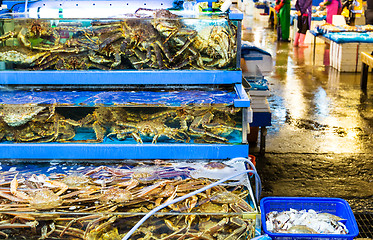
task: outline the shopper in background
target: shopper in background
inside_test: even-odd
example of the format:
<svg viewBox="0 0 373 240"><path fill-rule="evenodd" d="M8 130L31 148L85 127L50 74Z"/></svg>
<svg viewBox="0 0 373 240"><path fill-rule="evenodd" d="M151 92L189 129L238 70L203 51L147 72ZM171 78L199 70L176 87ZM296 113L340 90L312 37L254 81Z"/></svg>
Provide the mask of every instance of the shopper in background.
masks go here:
<svg viewBox="0 0 373 240"><path fill-rule="evenodd" d="M297 0L295 5L297 12L298 17L297 19L297 23L298 31L295 36L294 45L295 47L299 46L300 47L307 47L307 45L304 45L304 40L307 32L310 28L311 23L312 5L312 0Z"/></svg>
<svg viewBox="0 0 373 240"><path fill-rule="evenodd" d="M366 20L366 24L368 24L373 25L373 0L367 0L367 8L365 12Z"/></svg>
<svg viewBox="0 0 373 240"><path fill-rule="evenodd" d="M340 10L342 9L342 7L341 0L325 0L325 1L320 3L319 5L322 7L326 6L327 12L326 22L330 24L332 24L333 15L338 15Z"/></svg>
<svg viewBox="0 0 373 240"><path fill-rule="evenodd" d="M278 40L280 41L284 41L289 42L290 28L290 0L277 0L276 3L275 9L278 14L278 23L277 30Z"/></svg>

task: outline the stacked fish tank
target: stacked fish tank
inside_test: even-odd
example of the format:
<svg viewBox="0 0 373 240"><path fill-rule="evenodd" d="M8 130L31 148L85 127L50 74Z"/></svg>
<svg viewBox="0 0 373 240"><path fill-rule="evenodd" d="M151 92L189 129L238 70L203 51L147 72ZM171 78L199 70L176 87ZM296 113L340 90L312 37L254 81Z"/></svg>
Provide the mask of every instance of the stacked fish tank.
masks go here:
<svg viewBox="0 0 373 240"><path fill-rule="evenodd" d="M31 2L23 14L2 14L0 21L0 155L2 161L0 183L1 212L0 237L15 239L85 239L179 239L183 237L209 239L245 239L255 235L257 209L248 173L248 147L246 138L250 119L250 101L241 84L240 57L240 14L217 13L187 14L181 10L175 10L165 2L153 8L132 7L130 12L103 17L81 16L68 17L66 3L61 2L55 16L42 17L44 7L57 2ZM86 1L91 6L103 4ZM104 2L114 7L118 2ZM82 2L73 2L77 9Z"/></svg>

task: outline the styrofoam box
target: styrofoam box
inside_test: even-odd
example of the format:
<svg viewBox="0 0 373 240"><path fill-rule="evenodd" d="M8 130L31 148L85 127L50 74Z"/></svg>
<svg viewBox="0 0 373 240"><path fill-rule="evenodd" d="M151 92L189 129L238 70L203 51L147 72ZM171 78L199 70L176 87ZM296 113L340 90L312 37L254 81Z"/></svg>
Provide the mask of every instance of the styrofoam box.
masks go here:
<svg viewBox="0 0 373 240"><path fill-rule="evenodd" d="M330 45L330 66L331 66L341 72L357 72L361 71L361 52L368 52L372 51L373 47L373 43L342 43L338 44L338 43L332 41Z"/></svg>
<svg viewBox="0 0 373 240"><path fill-rule="evenodd" d="M359 62L359 43L342 43L340 44L334 44L334 46L332 50L333 52L333 63L332 67L336 68L338 71L345 72L353 72L357 71L358 66Z"/></svg>
<svg viewBox="0 0 373 240"><path fill-rule="evenodd" d="M255 7L254 7L253 11L254 19L260 19L261 17L261 13L264 13L264 9L259 9Z"/></svg>

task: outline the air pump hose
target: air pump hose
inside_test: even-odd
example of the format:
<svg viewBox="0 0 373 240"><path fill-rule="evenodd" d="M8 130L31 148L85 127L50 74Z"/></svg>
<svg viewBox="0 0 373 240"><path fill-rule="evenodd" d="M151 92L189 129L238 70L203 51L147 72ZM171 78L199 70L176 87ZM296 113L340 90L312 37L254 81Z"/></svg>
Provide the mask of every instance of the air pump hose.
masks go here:
<svg viewBox="0 0 373 240"><path fill-rule="evenodd" d="M224 183L224 182L241 175L244 174L251 173L255 175L257 180L258 178L260 182L260 179L258 174L255 169L255 165L251 165L254 170L247 170L240 172L218 181L210 184L202 188L195 191L189 193L185 195L166 202L157 207L153 209L149 212L139 221L136 224L122 239L123 240L128 240L135 231L149 218L157 212L162 209L168 206L184 200L197 194L205 191L220 184ZM244 160L246 158L235 158L234 161L242 161L243 159L245 162L249 161Z"/></svg>
<svg viewBox="0 0 373 240"><path fill-rule="evenodd" d="M255 180L256 197L257 202L258 204L260 199L262 187L260 178L258 174L255 174L254 173L256 182ZM251 161L246 158L240 157L235 158L231 159L232 162L238 162L243 161L249 164L252 169L257 173L257 171L255 166Z"/></svg>
<svg viewBox="0 0 373 240"><path fill-rule="evenodd" d="M27 18L29 16L27 15L28 13L28 0L25 0L25 14Z"/></svg>

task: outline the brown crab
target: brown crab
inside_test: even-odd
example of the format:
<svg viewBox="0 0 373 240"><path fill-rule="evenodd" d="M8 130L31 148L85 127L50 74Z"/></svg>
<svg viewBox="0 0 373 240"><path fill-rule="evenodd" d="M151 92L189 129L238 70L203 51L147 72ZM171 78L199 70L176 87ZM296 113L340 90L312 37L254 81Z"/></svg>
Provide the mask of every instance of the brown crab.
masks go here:
<svg viewBox="0 0 373 240"><path fill-rule="evenodd" d="M206 69L210 69L223 68L235 61L236 55L236 26L229 22L228 22L227 26L214 25L208 26L199 31L198 32L197 36L193 37L193 41L186 40L184 45L174 56L174 58L181 55L185 58L188 57L192 60L196 59L196 64L191 63L193 67L197 68Z"/></svg>
<svg viewBox="0 0 373 240"><path fill-rule="evenodd" d="M0 111L0 115L2 118L2 125L3 125L1 133L3 138L5 138L9 141L20 142L39 142L62 141L67 141L71 139L75 136L75 127L81 124L73 120L64 118L63 116L55 112L55 106L45 107L47 106L40 106L36 104L8 104L1 107Z"/></svg>
<svg viewBox="0 0 373 240"><path fill-rule="evenodd" d="M31 20L25 24L26 26L21 28L18 32L16 31L10 31L1 36L0 37L0 43L6 40L10 39L15 38L19 41L21 45L30 49L45 50L51 50L59 48L60 42L60 36L56 30L50 26L47 25L47 22L43 22L36 20Z"/></svg>
<svg viewBox="0 0 373 240"><path fill-rule="evenodd" d="M205 106L207 107L197 107L193 106L189 107L178 108L176 111L177 115L174 119L180 120L181 129L185 131L192 136L195 137L197 142L211 142L209 143L218 142L223 143L229 141L226 137L234 131L242 131L242 128L235 127L236 123L233 119L234 115L238 110L223 106L219 107Z"/></svg>
<svg viewBox="0 0 373 240"><path fill-rule="evenodd" d="M50 55L50 53L45 51L43 52L34 52L28 49L21 49L21 48L16 50L10 49L6 47L2 47L2 51L0 53L0 61L5 62L10 62L21 66L30 67L41 65L47 63L48 60L47 60Z"/></svg>
<svg viewBox="0 0 373 240"><path fill-rule="evenodd" d="M104 56L96 54L94 51L86 52L74 53L64 52L54 53L50 54L47 59L40 63L35 66L32 70L43 70L47 69L64 70L87 70L93 68L95 69L108 70L110 69L110 64L114 62L113 60L104 57Z"/></svg>
<svg viewBox="0 0 373 240"><path fill-rule="evenodd" d="M82 127L92 127L95 133L96 139L91 141L98 142L102 142L107 135L110 134L110 136L115 135L112 133L116 132L117 121L135 121L138 117L137 115L132 113L121 107L97 107L93 112L89 114L79 121ZM117 135L118 139L121 139L120 135ZM125 137L123 135L123 140Z"/></svg>
<svg viewBox="0 0 373 240"><path fill-rule="evenodd" d="M140 8L136 10L135 14L148 13L148 12L152 13L152 18L151 22L155 29L165 38L164 43L168 42L171 47L179 50L178 53L184 52L187 48L188 51L193 53L192 56L186 57L186 53L179 57L178 58L179 54L177 54L170 59L170 64L169 68L176 69L182 68L191 62L195 59L199 60L201 56L191 43L192 43L197 35L197 31L193 29L186 28L178 15L174 14L168 10L164 9L156 9L156 10L144 8Z"/></svg>
<svg viewBox="0 0 373 240"><path fill-rule="evenodd" d="M31 103L29 104L5 104L1 106L0 113L0 117L2 117L3 121L7 123L10 127L17 127L23 125L33 119L39 119L48 120L55 112L55 106L48 107L39 105L35 103Z"/></svg>
<svg viewBox="0 0 373 240"><path fill-rule="evenodd" d="M95 33L101 36L102 42L99 46L100 51L108 51L107 55L114 55L116 61L112 65L113 68L121 64L121 56L129 57L129 56L134 55L140 60L137 62L133 62L134 65L142 64L161 69L165 68L164 60L163 54L168 61L172 58L166 43L165 45L163 38L150 22L143 19L137 19L127 19L123 21L108 24L106 27L101 24L96 24L96 29Z"/></svg>
<svg viewBox="0 0 373 240"><path fill-rule="evenodd" d="M185 142L189 142L190 140L189 136L182 130L176 128L172 128L167 126L163 123L158 120L153 120L151 121L141 121L136 123L126 122L117 122L118 127L115 132L111 133L112 134L128 135L132 137L139 143L143 143L143 139L148 137L152 138L152 143L157 143L159 137L165 136L176 141Z"/></svg>

